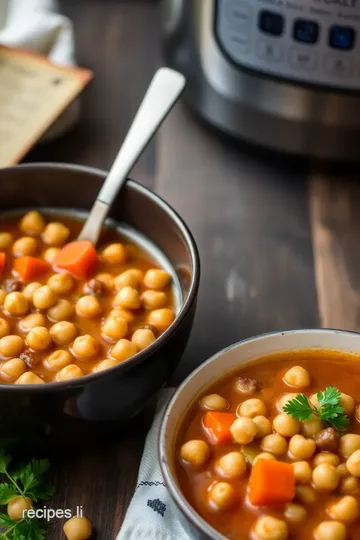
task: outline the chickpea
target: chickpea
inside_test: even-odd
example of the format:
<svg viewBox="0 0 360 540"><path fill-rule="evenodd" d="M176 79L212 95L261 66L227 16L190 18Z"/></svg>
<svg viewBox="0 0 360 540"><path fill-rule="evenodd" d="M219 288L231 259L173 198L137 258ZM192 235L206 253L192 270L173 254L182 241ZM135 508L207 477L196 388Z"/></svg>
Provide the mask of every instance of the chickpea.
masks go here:
<svg viewBox="0 0 360 540"><path fill-rule="evenodd" d="M28 371L21 375L15 382L15 384L24 384L28 385L37 384L45 384L45 382L38 376L34 373L30 371Z"/></svg>
<svg viewBox="0 0 360 540"><path fill-rule="evenodd" d="M339 491L343 494L359 495L360 493L360 484L359 479L353 476L347 476L349 477L342 478L340 481Z"/></svg>
<svg viewBox="0 0 360 540"><path fill-rule="evenodd" d="M312 404L316 407L320 406L319 405L318 398L317 399L317 394L315 393L311 395L309 399Z"/></svg>
<svg viewBox="0 0 360 540"><path fill-rule="evenodd" d="M360 477L360 450L356 450L347 460L346 462L346 466L351 475L358 477ZM0 345L1 343L2 339L1 341L0 339ZM2 338L5 339L7 338Z"/></svg>
<svg viewBox="0 0 360 540"><path fill-rule="evenodd" d="M228 509L233 506L236 501L236 496L234 488L230 484L226 482L215 482L212 486L209 492L209 501L211 506L219 510L224 510Z"/></svg>
<svg viewBox="0 0 360 540"><path fill-rule="evenodd" d="M60 295L64 295L70 292L74 285L74 280L70 274L66 273L59 273L52 275L49 279L47 283L51 290L56 294Z"/></svg>
<svg viewBox="0 0 360 540"><path fill-rule="evenodd" d="M303 485L299 485L297 486L296 487L296 498L302 502L304 504L306 504L311 505L315 503L317 499L317 493L313 487L311 486Z"/></svg>
<svg viewBox="0 0 360 540"><path fill-rule="evenodd" d="M5 337L3 336L9 335L11 330L9 322L5 319L4 318L0 318L0 338Z"/></svg>
<svg viewBox="0 0 360 540"><path fill-rule="evenodd" d="M38 309L47 309L51 307L58 300L55 294L52 290L48 285L44 285L35 291L33 295L33 302L34 306Z"/></svg>
<svg viewBox="0 0 360 540"><path fill-rule="evenodd" d="M285 383L291 386L298 388L304 388L310 386L311 382L310 376L307 370L300 366L294 366L286 372L283 379Z"/></svg>
<svg viewBox="0 0 360 540"><path fill-rule="evenodd" d="M349 433L349 434L344 435L340 438L339 451L342 456L346 458L351 457L349 456L355 452L355 451L360 449L360 435L356 434Z"/></svg>
<svg viewBox="0 0 360 540"><path fill-rule="evenodd" d="M26 365L22 359L18 358L13 358L9 360L4 362L1 366L0 370L0 374L2 379L8 382L13 382L21 376L27 369Z"/></svg>
<svg viewBox="0 0 360 540"><path fill-rule="evenodd" d="M265 404L262 400L256 398L252 398L245 401L238 407L238 415L247 417L252 418L256 416L265 416L267 412Z"/></svg>
<svg viewBox="0 0 360 540"><path fill-rule="evenodd" d="M76 327L73 323L66 321L60 321L52 326L50 329L50 334L54 342L58 345L67 345L74 340L77 335L77 331Z"/></svg>
<svg viewBox="0 0 360 540"><path fill-rule="evenodd" d="M92 534L92 525L90 521L85 517L74 517L65 522L63 527L64 533L68 540L86 540L90 538Z"/></svg>
<svg viewBox="0 0 360 540"><path fill-rule="evenodd" d="M131 340L133 344L134 344L138 351L142 351L143 350L149 346L155 341L155 337L152 331L148 329L137 329L132 336Z"/></svg>
<svg viewBox="0 0 360 540"><path fill-rule="evenodd" d="M293 468L295 477L295 482L298 484L309 484L311 480L312 476L312 470L310 464L306 461L299 461L292 463Z"/></svg>
<svg viewBox="0 0 360 540"><path fill-rule="evenodd" d="M95 317L99 315L101 311L101 307L99 301L96 296L88 295L79 298L76 303L76 312L78 316L82 317L91 318Z"/></svg>
<svg viewBox="0 0 360 540"><path fill-rule="evenodd" d="M0 289L0 305L3 305L6 297L7 295L5 290L4 289Z"/></svg>
<svg viewBox="0 0 360 540"><path fill-rule="evenodd" d="M355 407L355 403L354 399L350 396L342 392L339 400L339 404L343 407L345 412L348 416L352 416L354 412Z"/></svg>
<svg viewBox="0 0 360 540"><path fill-rule="evenodd" d="M289 446L289 451L293 459L299 460L303 460L310 459L314 453L316 449L316 443L311 439L307 439L301 435L297 434L290 439Z"/></svg>
<svg viewBox="0 0 360 540"><path fill-rule="evenodd" d="M120 290L114 299L113 305L116 307L120 307L133 310L140 308L140 299L139 292L135 289L131 287L127 286Z"/></svg>
<svg viewBox="0 0 360 540"><path fill-rule="evenodd" d="M55 321L65 321L71 318L73 314L74 309L72 303L65 299L59 299L53 306L47 310L47 314L50 320Z"/></svg>
<svg viewBox="0 0 360 540"><path fill-rule="evenodd" d="M98 350L98 344L95 338L90 335L86 334L80 336L75 339L73 343L72 348L76 356L80 358L89 358L93 357L97 354Z"/></svg>
<svg viewBox="0 0 360 540"><path fill-rule="evenodd" d="M24 234L31 236L38 236L42 232L45 227L45 221L39 212L35 211L31 211L24 215L20 222L20 228Z"/></svg>
<svg viewBox="0 0 360 540"><path fill-rule="evenodd" d="M147 290L142 293L140 299L142 304L145 309L149 310L161 308L165 306L167 302L167 297L166 293L162 291L151 290Z"/></svg>
<svg viewBox="0 0 360 540"><path fill-rule="evenodd" d="M115 308L110 311L109 316L110 317L121 317L125 319L128 323L134 322L135 318L135 314L130 311L126 309L122 308Z"/></svg>
<svg viewBox="0 0 360 540"><path fill-rule="evenodd" d="M300 422L296 419L290 416L285 413L281 413L277 415L273 421L273 427L276 432L281 435L285 437L291 437L296 434L300 432Z"/></svg>
<svg viewBox="0 0 360 540"><path fill-rule="evenodd" d="M36 239L32 237L28 236L24 236L15 241L12 247L12 254L16 257L27 256L31 256L35 254L37 250L38 246Z"/></svg>
<svg viewBox="0 0 360 540"><path fill-rule="evenodd" d="M49 331L46 327L40 326L34 328L27 334L26 341L27 345L34 351L44 351L50 347L52 341L51 336Z"/></svg>
<svg viewBox="0 0 360 540"><path fill-rule="evenodd" d="M338 474L340 478L345 478L349 476L349 473L346 466L346 463L340 463L337 467Z"/></svg>
<svg viewBox="0 0 360 540"><path fill-rule="evenodd" d="M296 398L298 394L296 393L285 393L287 394L282 394L278 399L276 404L277 408L280 412L283 412L283 409L287 403L287 402Z"/></svg>
<svg viewBox="0 0 360 540"><path fill-rule="evenodd" d="M29 302L32 302L34 292L40 288L41 286L41 284L37 282L32 282L27 285L24 288L22 292L22 293Z"/></svg>
<svg viewBox="0 0 360 540"><path fill-rule="evenodd" d="M278 434L269 434L262 439L260 447L263 451L271 453L275 455L275 456L285 454L287 450L287 442L285 438Z"/></svg>
<svg viewBox="0 0 360 540"><path fill-rule="evenodd" d="M137 350L134 344L130 341L126 339L120 339L114 346L111 350L111 356L120 362L128 359L136 354Z"/></svg>
<svg viewBox="0 0 360 540"><path fill-rule="evenodd" d="M190 440L182 445L180 451L180 457L182 461L193 468L201 468L206 464L209 459L210 455L210 451L208 446L205 441L199 440Z"/></svg>
<svg viewBox="0 0 360 540"><path fill-rule="evenodd" d="M19 321L19 326L20 330L26 333L33 329L35 327L40 326L44 326L46 325L46 321L44 316L40 313L31 313Z"/></svg>
<svg viewBox="0 0 360 540"><path fill-rule="evenodd" d="M225 411L228 409L229 405L226 399L221 396L218 394L211 394L204 396L200 401L200 405L201 409L206 410L221 411Z"/></svg>
<svg viewBox="0 0 360 540"><path fill-rule="evenodd" d="M14 335L9 335L0 339L0 354L5 357L18 357L22 351L24 347L24 340L20 336Z"/></svg>
<svg viewBox="0 0 360 540"><path fill-rule="evenodd" d="M302 506L298 504L292 503L288 503L285 507L284 512L284 516L286 520L290 523L296 524L299 523L305 519L307 515L307 513L306 509Z"/></svg>
<svg viewBox="0 0 360 540"><path fill-rule="evenodd" d="M238 478L244 475L246 471L246 461L243 455L239 452L234 451L226 454L221 457L217 463L216 468L218 473L225 478L234 479Z"/></svg>
<svg viewBox="0 0 360 540"><path fill-rule="evenodd" d="M264 416L260 415L261 416L256 416L252 419L255 424L256 424L257 428L257 433L255 438L258 439L258 438L262 438L271 433L272 433L272 426L270 420Z"/></svg>
<svg viewBox="0 0 360 540"><path fill-rule="evenodd" d="M303 422L301 422L301 434L305 437L310 438L322 430L324 426L322 422L318 417L314 416L311 419Z"/></svg>
<svg viewBox="0 0 360 540"><path fill-rule="evenodd" d="M4 303L4 310L12 315L21 316L27 313L29 309L29 305L28 301L25 297L21 292L10 292L6 297Z"/></svg>
<svg viewBox="0 0 360 540"><path fill-rule="evenodd" d="M128 324L126 320L122 317L109 317L105 322L102 328L101 333L103 338L107 341L117 341L120 339L125 337L128 331Z"/></svg>
<svg viewBox="0 0 360 540"><path fill-rule="evenodd" d="M153 310L149 312L147 319L147 323L152 325L160 331L158 332L163 332L171 325L175 318L175 316L172 310L168 308L163 308L161 309Z"/></svg>
<svg viewBox="0 0 360 540"><path fill-rule="evenodd" d="M286 522L277 518L270 516L263 515L257 519L253 527L252 535L251 537L255 540L286 540L288 537L288 528Z"/></svg>
<svg viewBox="0 0 360 540"><path fill-rule="evenodd" d="M360 423L360 405L357 405L355 409L355 417L358 423L359 421Z"/></svg>
<svg viewBox="0 0 360 540"><path fill-rule="evenodd" d="M110 368L113 367L119 363L115 360L109 359L104 359L96 365L96 367L92 370L95 372L97 372L105 370Z"/></svg>
<svg viewBox="0 0 360 540"><path fill-rule="evenodd" d="M5 250L11 245L13 241L13 237L11 233L3 232L4 233L0 233L0 250L4 251Z"/></svg>
<svg viewBox="0 0 360 540"><path fill-rule="evenodd" d="M113 243L108 246L104 249L102 253L102 257L104 261L110 264L123 264L126 260L127 257L126 250L123 244L119 243Z"/></svg>
<svg viewBox="0 0 360 540"><path fill-rule="evenodd" d="M340 459L336 454L329 452L324 451L319 453L314 457L313 464L313 466L316 467L321 464L326 463L336 467L339 465Z"/></svg>
<svg viewBox="0 0 360 540"><path fill-rule="evenodd" d="M49 355L44 362L45 367L52 371L58 371L71 364L72 360L72 356L69 351L58 349Z"/></svg>
<svg viewBox="0 0 360 540"><path fill-rule="evenodd" d="M253 421L253 420L247 417L239 417L231 425L230 429L233 439L236 443L243 444L248 444L252 442L256 436L257 430L256 424Z"/></svg>
<svg viewBox="0 0 360 540"><path fill-rule="evenodd" d="M95 277L96 280L102 282L108 292L111 292L113 288L114 285L113 280L113 276L109 273L98 273Z"/></svg>
<svg viewBox="0 0 360 540"><path fill-rule="evenodd" d="M341 498L336 502L331 504L327 507L327 513L331 518L335 520L347 522L351 522L355 520L359 515L359 508L357 500L352 496L347 495Z"/></svg>
<svg viewBox="0 0 360 540"><path fill-rule="evenodd" d="M53 264L57 256L60 251L60 248L57 248L53 247L45 250L43 257L49 264Z"/></svg>
<svg viewBox="0 0 360 540"><path fill-rule="evenodd" d="M345 526L343 523L336 521L322 521L314 530L314 540L345 540L347 535Z"/></svg>
<svg viewBox="0 0 360 540"><path fill-rule="evenodd" d="M19 521L24 518L27 511L32 508L32 500L27 496L25 500L23 496L17 496L10 500L7 506L7 511L10 518L15 521Z"/></svg>
<svg viewBox="0 0 360 540"><path fill-rule="evenodd" d="M133 288L137 289L140 285L143 278L143 273L141 270L133 268L134 269L129 269L123 272L114 278L113 282L116 290L120 291L119 290L127 286Z"/></svg>
<svg viewBox="0 0 360 540"><path fill-rule="evenodd" d="M261 459L276 461L276 457L272 454L267 452L260 452L254 459L252 463L252 466L254 466L257 461Z"/></svg>
<svg viewBox="0 0 360 540"><path fill-rule="evenodd" d="M162 289L166 287L171 281L171 277L169 273L164 270L160 269L149 269L145 274L143 282L145 286L149 289Z"/></svg>
<svg viewBox="0 0 360 540"><path fill-rule="evenodd" d="M44 243L48 245L57 246L61 246L65 244L69 237L70 233L70 229L61 223L57 222L50 222L45 228L42 233L41 237Z"/></svg>
<svg viewBox="0 0 360 540"><path fill-rule="evenodd" d="M315 488L319 491L332 491L336 489L338 485L339 481L339 477L336 469L334 466L327 463L323 463L315 467L312 474L312 481Z"/></svg>
<svg viewBox="0 0 360 540"><path fill-rule="evenodd" d="M73 379L79 378L85 375L84 371L78 366L75 364L69 364L60 371L57 376L57 380L60 381L72 380Z"/></svg>

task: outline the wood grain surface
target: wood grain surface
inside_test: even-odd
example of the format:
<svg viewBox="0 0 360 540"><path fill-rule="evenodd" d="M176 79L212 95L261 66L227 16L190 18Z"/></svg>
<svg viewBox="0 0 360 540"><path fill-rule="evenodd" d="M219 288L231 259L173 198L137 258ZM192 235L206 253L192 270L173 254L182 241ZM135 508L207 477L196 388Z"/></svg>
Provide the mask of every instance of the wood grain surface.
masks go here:
<svg viewBox="0 0 360 540"><path fill-rule="evenodd" d="M171 114L135 168L132 176L164 197L183 217L191 228L200 249L202 274L197 314L191 339L174 379L175 384L210 355L225 346L244 337L274 330L324 325L355 329L359 327L360 258L357 254L360 222L358 185L346 175L320 172L312 165L253 149L222 136L199 120L181 103ZM27 161L66 161L108 168L116 154L154 71L161 63L160 4L153 0L60 0L61 11L73 19L76 33L78 62L94 71L95 78L81 99L82 114L78 126L60 140L38 147L27 157ZM90 447L86 454L78 455L70 448L63 462L56 464L55 478L58 488L52 507L73 508L81 504L96 528L98 540L113 540L118 532L134 487L148 419L142 414L120 433L116 443ZM60 539L62 523L58 521L48 535L49 539Z"/></svg>

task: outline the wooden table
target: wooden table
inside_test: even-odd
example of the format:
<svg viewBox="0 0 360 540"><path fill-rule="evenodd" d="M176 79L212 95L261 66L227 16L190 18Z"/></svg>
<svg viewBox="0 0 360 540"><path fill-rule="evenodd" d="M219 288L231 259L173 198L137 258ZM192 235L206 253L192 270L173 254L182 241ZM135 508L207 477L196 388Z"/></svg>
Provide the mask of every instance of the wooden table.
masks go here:
<svg viewBox="0 0 360 540"><path fill-rule="evenodd" d="M360 323L360 191L355 168L331 167L327 170L314 163L304 163L265 153L227 139L200 123L183 105L178 105L170 116L134 170L133 177L163 196L184 218L193 232L200 250L202 265L202 276L196 321L188 347L175 378L175 384L206 358L223 347L247 336L280 329L324 326L358 330ZM75 23L78 62L94 70L96 77L83 96L81 121L72 132L55 142L34 150L26 161L67 161L108 169L114 158L155 69L161 65L161 37L160 4L153 0L60 0L61 9ZM145 423L143 414L129 426L115 445L101 449L93 448L58 471L56 480L58 488L53 507L73 508L80 503L98 531L97 539L112 540L119 529L134 487L145 434ZM51 539L60 537L61 522L48 534Z"/></svg>

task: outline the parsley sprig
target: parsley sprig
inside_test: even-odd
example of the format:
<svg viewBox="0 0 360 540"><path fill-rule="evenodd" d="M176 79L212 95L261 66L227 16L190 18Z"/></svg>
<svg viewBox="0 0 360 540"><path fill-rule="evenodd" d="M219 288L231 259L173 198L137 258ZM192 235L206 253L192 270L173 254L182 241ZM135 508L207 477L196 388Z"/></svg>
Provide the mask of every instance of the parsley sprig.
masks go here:
<svg viewBox="0 0 360 540"><path fill-rule="evenodd" d="M339 431L343 431L349 423L349 419L340 403L341 393L336 387L328 386L323 392L319 391L316 395L318 402L318 406L316 406L310 402L305 394L299 394L293 399L287 402L283 409L284 412L289 415L302 421L310 420L314 414L316 416L326 424L334 428Z"/></svg>
<svg viewBox="0 0 360 540"><path fill-rule="evenodd" d="M55 488L46 481L45 477L50 465L49 461L45 459L37 460L34 459L27 464L14 469L9 468L12 458L4 450L0 450L0 471L6 478L8 482L0 483L0 505L6 505L15 497L21 496L26 499L30 498L33 503L42 500L47 500L54 494ZM25 517L18 521L11 519L9 515L2 513L0 516L0 540L7 540L44 540L46 531L43 521L35 517L33 518Z"/></svg>

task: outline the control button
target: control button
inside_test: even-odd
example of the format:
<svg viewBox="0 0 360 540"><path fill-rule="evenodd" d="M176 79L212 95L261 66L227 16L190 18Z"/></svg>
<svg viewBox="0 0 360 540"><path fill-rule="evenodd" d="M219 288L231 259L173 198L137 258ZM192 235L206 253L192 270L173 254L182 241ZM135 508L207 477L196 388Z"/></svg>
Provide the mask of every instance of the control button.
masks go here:
<svg viewBox="0 0 360 540"><path fill-rule="evenodd" d="M351 27L345 27L337 25L333 25L330 29L329 38L329 46L334 49L347 50L351 50L354 48L355 40L355 30Z"/></svg>
<svg viewBox="0 0 360 540"><path fill-rule="evenodd" d="M324 71L329 74L341 77L350 77L352 74L352 63L350 58L345 58L332 55L328 54L324 59Z"/></svg>
<svg viewBox="0 0 360 540"><path fill-rule="evenodd" d="M318 41L319 33L319 25L317 22L303 19L297 19L294 24L293 31L293 36L294 40L304 43L310 44L314 44Z"/></svg>
<svg viewBox="0 0 360 540"><path fill-rule="evenodd" d="M265 10L263 10L260 12L258 24L261 31L268 34L275 36L281 36L284 30L284 17L280 14L272 12Z"/></svg>
<svg viewBox="0 0 360 540"><path fill-rule="evenodd" d="M292 68L298 69L298 68L310 71L316 69L317 63L316 54L312 51L300 49L292 47L289 53L289 63Z"/></svg>
<svg viewBox="0 0 360 540"><path fill-rule="evenodd" d="M242 1L236 0L228 0L226 4L225 10L227 22L233 30L242 31L249 23L251 19L252 11L247 3Z"/></svg>
<svg viewBox="0 0 360 540"><path fill-rule="evenodd" d="M259 58L263 60L270 61L279 61L282 56L282 50L280 46L277 42L270 41L263 39L259 39L256 45L256 53Z"/></svg>

